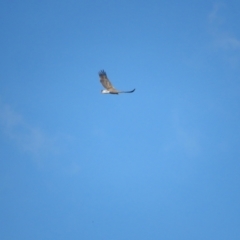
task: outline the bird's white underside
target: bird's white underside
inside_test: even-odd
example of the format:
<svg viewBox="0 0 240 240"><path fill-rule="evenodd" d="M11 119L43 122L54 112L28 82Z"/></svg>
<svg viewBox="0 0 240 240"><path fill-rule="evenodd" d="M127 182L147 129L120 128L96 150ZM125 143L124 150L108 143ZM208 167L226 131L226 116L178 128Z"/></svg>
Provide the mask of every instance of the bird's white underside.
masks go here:
<svg viewBox="0 0 240 240"><path fill-rule="evenodd" d="M109 94L111 92L105 89L101 91L103 94Z"/></svg>

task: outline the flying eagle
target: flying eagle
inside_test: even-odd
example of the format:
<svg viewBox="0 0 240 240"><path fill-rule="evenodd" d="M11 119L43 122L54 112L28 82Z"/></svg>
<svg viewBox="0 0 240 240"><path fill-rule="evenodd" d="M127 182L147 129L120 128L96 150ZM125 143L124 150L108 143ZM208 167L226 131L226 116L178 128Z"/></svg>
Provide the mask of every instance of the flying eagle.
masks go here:
<svg viewBox="0 0 240 240"><path fill-rule="evenodd" d="M113 87L107 76L106 72L103 70L102 69L99 73L100 81L104 87L105 88L107 89L101 90L101 93L106 94L112 94L127 93L131 93L135 91L135 89L134 89L130 91L119 91Z"/></svg>

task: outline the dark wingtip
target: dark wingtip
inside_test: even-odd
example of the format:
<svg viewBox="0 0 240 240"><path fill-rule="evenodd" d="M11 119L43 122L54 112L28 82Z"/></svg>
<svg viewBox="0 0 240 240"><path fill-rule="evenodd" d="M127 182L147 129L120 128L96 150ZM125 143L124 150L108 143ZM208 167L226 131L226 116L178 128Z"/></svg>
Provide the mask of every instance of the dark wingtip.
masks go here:
<svg viewBox="0 0 240 240"><path fill-rule="evenodd" d="M129 91L129 93L133 93L136 89L132 89L134 90Z"/></svg>
<svg viewBox="0 0 240 240"><path fill-rule="evenodd" d="M99 76L107 76L106 72L104 70L100 70L102 71L99 71Z"/></svg>
<svg viewBox="0 0 240 240"><path fill-rule="evenodd" d="M132 93L136 90L134 89L130 91L122 91L122 93Z"/></svg>

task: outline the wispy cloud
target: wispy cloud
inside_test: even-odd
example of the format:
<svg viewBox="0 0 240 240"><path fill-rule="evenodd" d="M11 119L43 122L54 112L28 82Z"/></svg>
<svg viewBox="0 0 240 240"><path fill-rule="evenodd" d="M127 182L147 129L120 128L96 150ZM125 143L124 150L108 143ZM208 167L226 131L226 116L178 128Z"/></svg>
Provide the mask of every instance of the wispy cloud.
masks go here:
<svg viewBox="0 0 240 240"><path fill-rule="evenodd" d="M174 109L172 113L172 129L173 131L171 141L167 144L165 146L165 151L170 151L177 150L185 154L189 157L195 157L199 155L201 151L201 146L200 142L199 135L196 130L191 129L185 126L184 125L180 119L181 113L180 115L180 110Z"/></svg>
<svg viewBox="0 0 240 240"><path fill-rule="evenodd" d="M209 13L208 18L210 28L210 32L213 37L214 41L216 47L225 50L231 50L235 51L240 52L240 39L235 36L233 32L228 31L228 24L229 24L226 17L224 17L224 9L227 9L226 8L225 4L221 3L219 3L214 5L212 11Z"/></svg>
<svg viewBox="0 0 240 240"><path fill-rule="evenodd" d="M15 111L8 105L0 102L0 129L3 134L8 138L12 140L16 145L19 148L23 151L36 155L44 153L57 153L56 142L56 138L49 136L42 130L34 126L32 126L19 114Z"/></svg>
<svg viewBox="0 0 240 240"><path fill-rule="evenodd" d="M196 132L191 129L191 130L186 127L184 127L180 120L180 113L176 110L174 111L173 112L173 124L175 131L176 137L176 141L179 146L185 151L187 155L192 156L196 156L200 153L200 149L201 149L199 140Z"/></svg>
<svg viewBox="0 0 240 240"><path fill-rule="evenodd" d="M213 24L220 24L224 22L222 21L224 21L222 17L219 16L219 13L220 9L224 7L224 4L222 3L215 3L211 12L209 13L208 18L210 23Z"/></svg>
<svg viewBox="0 0 240 240"><path fill-rule="evenodd" d="M227 50L240 50L240 40L232 36L230 36L227 34L226 33L224 37L224 34L223 34L220 39L217 40L218 46L223 48Z"/></svg>

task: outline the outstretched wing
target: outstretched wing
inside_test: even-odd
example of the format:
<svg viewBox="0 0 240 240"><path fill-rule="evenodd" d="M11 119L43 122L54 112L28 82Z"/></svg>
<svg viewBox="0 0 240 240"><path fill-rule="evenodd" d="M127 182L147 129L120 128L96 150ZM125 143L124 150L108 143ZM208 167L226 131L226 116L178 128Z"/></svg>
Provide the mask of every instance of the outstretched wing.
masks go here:
<svg viewBox="0 0 240 240"><path fill-rule="evenodd" d="M103 70L99 72L100 81L104 87L105 88L108 90L114 89L114 88L109 80L105 71Z"/></svg>

